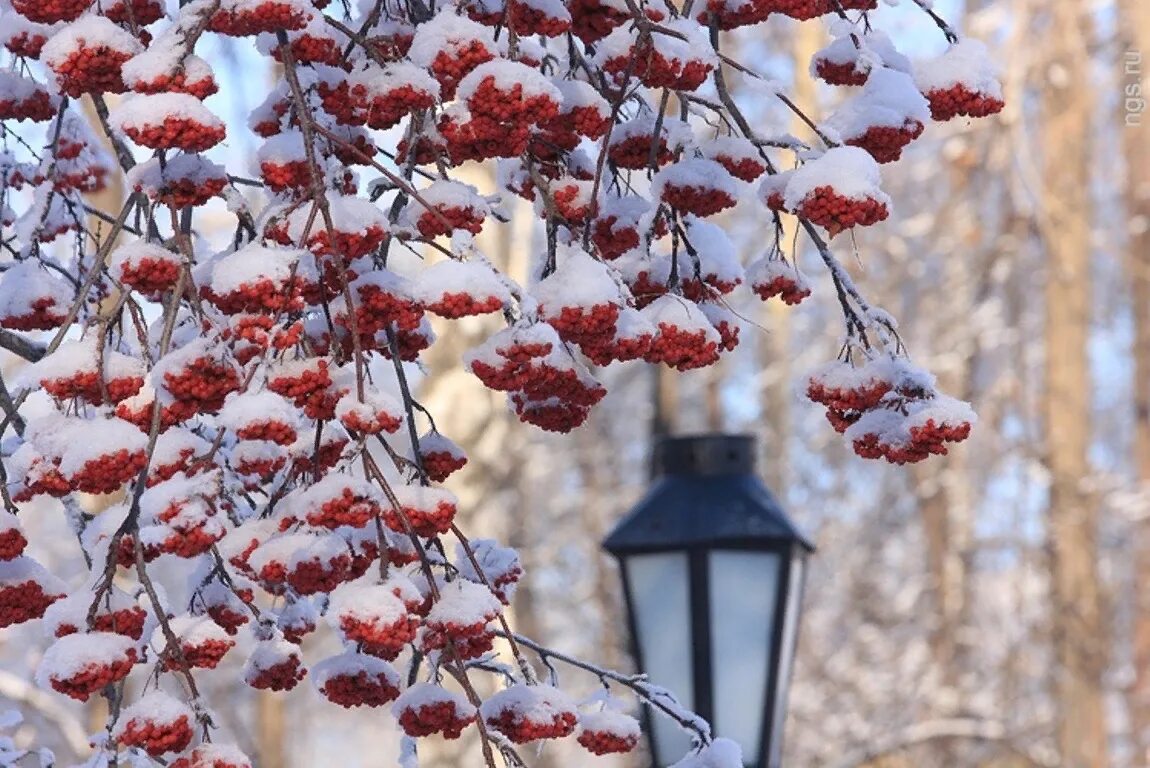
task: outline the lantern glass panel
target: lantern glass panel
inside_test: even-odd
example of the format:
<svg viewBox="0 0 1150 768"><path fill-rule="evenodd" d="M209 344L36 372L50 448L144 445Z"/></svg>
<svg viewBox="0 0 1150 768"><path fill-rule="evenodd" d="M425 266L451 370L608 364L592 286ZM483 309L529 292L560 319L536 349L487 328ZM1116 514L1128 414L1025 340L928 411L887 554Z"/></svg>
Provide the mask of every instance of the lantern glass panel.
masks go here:
<svg viewBox="0 0 1150 768"><path fill-rule="evenodd" d="M753 764L761 752L762 731L769 684L769 662L780 582L781 558L777 553L715 550L709 554L709 591L714 712L714 726L716 735L734 740L741 746L746 761Z"/></svg>
<svg viewBox="0 0 1150 768"><path fill-rule="evenodd" d="M781 646L781 652L778 670L779 678L776 688L776 697L773 720L771 727L771 752L766 768L778 768L781 764L781 755L783 728L785 719L786 705L792 673L799 626L799 620L805 576L805 556L796 550L791 559L790 570Z"/></svg>
<svg viewBox="0 0 1150 768"><path fill-rule="evenodd" d="M636 632L636 641L644 669L652 683L667 688L688 708L693 708L694 694L690 650L692 645L690 612L688 555L683 552L628 555L624 560ZM659 761L665 765L678 759L690 749L690 739L677 725L657 712L652 712L651 727Z"/></svg>

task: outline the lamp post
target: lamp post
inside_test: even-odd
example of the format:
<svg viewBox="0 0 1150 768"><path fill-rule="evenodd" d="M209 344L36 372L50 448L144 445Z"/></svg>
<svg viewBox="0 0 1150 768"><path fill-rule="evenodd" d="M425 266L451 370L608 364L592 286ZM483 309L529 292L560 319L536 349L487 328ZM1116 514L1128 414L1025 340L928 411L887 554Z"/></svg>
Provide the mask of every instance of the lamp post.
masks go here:
<svg viewBox="0 0 1150 768"><path fill-rule="evenodd" d="M798 632L806 558L814 549L788 519L771 493L754 474L755 440L750 436L703 435L663 439L656 447L656 480L645 496L606 538L603 547L620 561L633 652L639 669L712 724L714 735L739 742L749 768L779 768L782 730ZM647 710L644 715L655 767L670 765L689 749L689 737L672 722Z"/></svg>

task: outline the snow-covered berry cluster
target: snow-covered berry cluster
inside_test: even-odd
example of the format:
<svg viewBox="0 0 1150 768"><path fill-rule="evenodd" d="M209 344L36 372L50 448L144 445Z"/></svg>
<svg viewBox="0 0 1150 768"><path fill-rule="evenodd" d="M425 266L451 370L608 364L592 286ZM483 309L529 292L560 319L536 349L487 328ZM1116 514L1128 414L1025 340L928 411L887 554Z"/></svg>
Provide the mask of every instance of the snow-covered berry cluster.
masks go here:
<svg viewBox="0 0 1150 768"><path fill-rule="evenodd" d="M966 440L977 418L967 404L937 392L933 376L911 365L905 359L883 356L869 359L857 367L849 362L832 363L817 370L808 378L807 397L827 408L827 418L834 428L849 439L856 453L865 458L883 458L892 463L901 464L917 462L936 454L947 454L949 444Z"/></svg>

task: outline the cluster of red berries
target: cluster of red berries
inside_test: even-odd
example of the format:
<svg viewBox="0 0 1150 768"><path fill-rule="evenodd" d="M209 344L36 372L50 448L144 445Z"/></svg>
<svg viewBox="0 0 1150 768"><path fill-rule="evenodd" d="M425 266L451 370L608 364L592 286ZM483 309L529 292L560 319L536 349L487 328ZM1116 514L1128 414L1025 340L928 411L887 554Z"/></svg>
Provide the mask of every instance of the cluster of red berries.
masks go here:
<svg viewBox="0 0 1150 768"><path fill-rule="evenodd" d="M792 275L780 274L765 282L752 284L752 288L755 294L765 301L775 297L779 298L787 305L796 305L800 303L811 295L811 289L805 282Z"/></svg>
<svg viewBox="0 0 1150 768"><path fill-rule="evenodd" d="M161 19L164 14L164 5L156 0L116 0L104 8L104 15L111 20L121 25L128 26L134 24L139 27L147 26Z"/></svg>
<svg viewBox="0 0 1150 768"><path fill-rule="evenodd" d="M734 177L746 182L753 182L766 172L767 168L764 162L759 157L734 157L720 152L714 155L713 159L724 167L726 171Z"/></svg>
<svg viewBox="0 0 1150 768"><path fill-rule="evenodd" d="M48 594L38 581L30 580L22 583L11 583L0 586L0 628L22 623L40 618L51 603L62 598L63 594Z"/></svg>
<svg viewBox="0 0 1150 768"><path fill-rule="evenodd" d="M184 667L210 669L215 669L235 644L231 639L210 636L199 638L182 638L180 642L180 653L183 658L173 653L166 654L164 661L164 668L170 670Z"/></svg>
<svg viewBox="0 0 1150 768"><path fill-rule="evenodd" d="M148 80L137 80L130 85L133 92L144 94L183 93L191 95L202 100L218 92L218 86L214 78L209 74L197 79L190 79L185 71L178 71L172 74L164 73L158 74Z"/></svg>
<svg viewBox="0 0 1150 768"><path fill-rule="evenodd" d="M545 9L522 0L510 0L507 4L507 26L518 35L525 36L539 34L549 37L557 37L566 33L571 27L571 18L567 17L549 14Z"/></svg>
<svg viewBox="0 0 1150 768"><path fill-rule="evenodd" d="M26 502L39 495L48 495L61 498L71 492L71 485L53 464L41 457L37 457L31 465L25 478L23 489L18 489L13 495L13 501L20 503Z"/></svg>
<svg viewBox="0 0 1150 768"><path fill-rule="evenodd" d="M22 555L27 544L26 538L18 527L13 526L0 531L0 561L10 561Z"/></svg>
<svg viewBox="0 0 1150 768"><path fill-rule="evenodd" d="M257 417L236 430L236 436L242 440L264 440L286 446L294 443L299 435L295 427L282 421L271 419L261 419Z"/></svg>
<svg viewBox="0 0 1150 768"><path fill-rule="evenodd" d="M290 643L301 645L305 637L316 629L316 623L306 614L286 612L277 617L277 627L283 634L284 639Z"/></svg>
<svg viewBox="0 0 1150 768"><path fill-rule="evenodd" d="M446 698L439 700L432 699L399 707L402 697L397 702L397 722L407 735L415 738L438 734L447 739L455 739L460 737L464 729L475 721L477 717L474 708L453 698Z"/></svg>
<svg viewBox="0 0 1150 768"><path fill-rule="evenodd" d="M338 415L341 424L349 431L367 435L376 435L382 433L395 433L400 427L403 421L400 417L388 410L380 409L367 416L357 410L350 410Z"/></svg>
<svg viewBox="0 0 1150 768"><path fill-rule="evenodd" d="M557 366L551 358L540 355L518 362L509 358L501 367L496 368L480 360L472 361L471 371L491 389L523 394L527 400L541 401L556 398L573 405L589 408L603 398L606 392L598 383L583 374L577 367Z"/></svg>
<svg viewBox="0 0 1150 768"><path fill-rule="evenodd" d="M923 133L924 127L920 121L908 119L900 126L870 126L860 135L847 137L845 143L851 146L856 146L866 150L878 163L888 163L897 161L901 156L903 149Z"/></svg>
<svg viewBox="0 0 1150 768"><path fill-rule="evenodd" d="M241 598L228 599L231 593L227 592L216 598L204 598L205 602L204 610L209 618L229 635L236 635L239 629L250 621L250 613L246 608L238 604ZM248 599L241 602L250 603L250 589Z"/></svg>
<svg viewBox="0 0 1150 768"><path fill-rule="evenodd" d="M306 32L290 36L289 48L295 61L302 64L321 64L331 66L337 66L341 64L343 51L339 43L334 37L314 34ZM272 49L272 55L275 60L282 62L283 56L280 45Z"/></svg>
<svg viewBox="0 0 1150 768"><path fill-rule="evenodd" d="M464 467L467 463L467 456L456 446L434 432L434 440L426 436L420 440L419 452L422 465L430 480L439 483L444 482L450 475Z"/></svg>
<svg viewBox="0 0 1150 768"><path fill-rule="evenodd" d="M701 185L690 185L668 182L663 187L661 194L661 200L670 207L682 212L704 217L713 215L734 206L737 202L734 198L724 191Z"/></svg>
<svg viewBox="0 0 1150 768"><path fill-rule="evenodd" d="M471 40L466 42L454 40L450 50L439 51L433 60L429 69L440 85L443 100L447 101L454 98L456 89L460 81L478 66L495 59L495 54L483 40Z"/></svg>
<svg viewBox="0 0 1150 768"><path fill-rule="evenodd" d="M852 198L839 195L832 186L819 186L804 198L797 207L796 212L808 219L813 223L826 229L831 238L847 229L857 226L869 226L884 220L889 216L889 208L885 202L871 197Z"/></svg>
<svg viewBox="0 0 1150 768"><path fill-rule="evenodd" d="M308 674L298 655L293 654L266 667L252 666L245 676L245 682L250 686L259 690L284 691L293 689Z"/></svg>
<svg viewBox="0 0 1150 768"><path fill-rule="evenodd" d="M383 521L389 528L397 533L406 534L410 530L423 537L432 537L449 532L453 523L456 512L456 503L449 493L428 488L422 490L417 494L405 495L401 500L402 506L397 510L391 506L383 510Z"/></svg>
<svg viewBox="0 0 1150 768"><path fill-rule="evenodd" d="M118 276L121 282L147 297L158 297L173 287L178 279L181 266L178 258L173 253L172 258L161 258L143 257L131 263L123 264Z"/></svg>
<svg viewBox="0 0 1150 768"><path fill-rule="evenodd" d="M500 311L503 307L504 303L503 299L497 296L490 296L478 298L469 293L461 292L446 292L436 301L425 304L425 309L441 317L453 319L490 313Z"/></svg>
<svg viewBox="0 0 1150 768"><path fill-rule="evenodd" d="M425 210L418 218L416 224L419 233L423 238L430 239L449 234L457 230L464 230L475 234L479 234L483 226L485 214L483 210L471 207L435 205L431 210Z"/></svg>
<svg viewBox="0 0 1150 768"><path fill-rule="evenodd" d="M148 561L157 558L161 554L169 554L184 558L194 558L207 552L222 538L223 529L210 529L205 521L199 521L188 527L181 524L173 525L164 538L145 545L145 556Z"/></svg>
<svg viewBox="0 0 1150 768"><path fill-rule="evenodd" d="M946 121L961 115L976 118L986 117L1001 112L1005 105L1001 99L973 90L960 82L948 88L929 90L924 94L929 102L932 118L938 121Z"/></svg>
<svg viewBox="0 0 1150 768"><path fill-rule="evenodd" d="M145 432L150 431L153 416L154 398L142 394L117 404L115 412L116 416L133 424ZM160 408L160 423L161 429L166 429L171 427L195 416L197 411L197 407L194 401L177 401L167 404L162 404Z"/></svg>
<svg viewBox="0 0 1150 768"><path fill-rule="evenodd" d="M13 0L12 7L17 13L31 21L43 24L54 24L60 22L70 22L79 18L91 5L90 0L47 0L41 3L34 0Z"/></svg>
<svg viewBox="0 0 1150 768"><path fill-rule="evenodd" d="M141 638L147 618L147 612L138 606L133 606L113 611L103 610L97 612L92 622L91 630L119 634L137 640ZM80 632L81 628L65 621L57 624L54 634L57 638Z"/></svg>
<svg viewBox="0 0 1150 768"><path fill-rule="evenodd" d="M343 553L333 556L314 555L309 558L300 558L286 569L285 581L298 595L309 595L330 592L352 575L351 568L352 564L350 555Z"/></svg>
<svg viewBox="0 0 1150 768"><path fill-rule="evenodd" d="M187 714L182 714L173 722L163 722L141 717L130 719L117 732L120 743L125 746L141 748L153 757L158 757L166 753L183 751L190 743L193 736L192 727Z"/></svg>
<svg viewBox="0 0 1150 768"><path fill-rule="evenodd" d="M620 222L617 215L609 214L595 219L592 225L591 236L591 242L599 256L606 260L612 260L640 245L640 233L632 222Z"/></svg>
<svg viewBox="0 0 1150 768"><path fill-rule="evenodd" d="M696 14L696 18L699 23L709 26L713 25L722 30L729 30L744 26L749 26L765 21L774 8L772 0L751 0L747 2L737 2L733 3L728 0L708 0L706 6Z"/></svg>
<svg viewBox="0 0 1150 768"><path fill-rule="evenodd" d="M312 176L310 167L306 159L287 161L263 161L260 165L261 177L270 190L277 192L284 192L306 188L312 183Z"/></svg>
<svg viewBox="0 0 1150 768"><path fill-rule="evenodd" d="M97 371L81 370L67 377L47 378L40 381L41 386L52 396L60 400L80 399L93 405L102 405L106 395L109 402L117 403L137 394L143 386L144 380L142 376L121 376L102 379Z"/></svg>
<svg viewBox="0 0 1150 768"><path fill-rule="evenodd" d="M85 703L94 694L98 693L108 686L126 678L137 660L137 654L134 647L128 646L120 657L101 663L88 663L71 670L66 676L49 675L49 684L55 691ZM56 643L73 638L80 642L85 642L85 635L76 634L65 638Z"/></svg>
<svg viewBox="0 0 1150 768"><path fill-rule="evenodd" d="M594 755L617 754L623 754L632 751L638 742L638 736L634 734L621 735L608 730L597 730L582 728L577 737L577 742Z"/></svg>
<svg viewBox="0 0 1150 768"><path fill-rule="evenodd" d="M321 358L313 358L303 361L302 365L276 370L269 377L267 385L269 390L290 399L294 406L301 409L307 417L313 419L326 418L329 411L334 415L334 404L328 396L328 391L333 382L328 370L328 360Z"/></svg>
<svg viewBox="0 0 1150 768"><path fill-rule="evenodd" d="M558 213L569 225L574 227L582 225L587 219L595 214L596 210L594 202L590 199L588 182L572 179L565 179L557 182L551 186L551 196Z"/></svg>
<svg viewBox="0 0 1150 768"><path fill-rule="evenodd" d="M541 313L564 341L575 343L592 345L614 338L621 308L615 303L600 303L587 307L577 305L549 308L545 306L541 307Z"/></svg>
<svg viewBox="0 0 1150 768"><path fill-rule="evenodd" d="M222 125L216 126L205 125L193 119L179 117L167 116L160 125L124 126L124 133L138 144L152 149L167 150L177 149L187 152L201 152L210 149L225 138L226 130Z"/></svg>
<svg viewBox="0 0 1150 768"><path fill-rule="evenodd" d="M640 170L647 167L652 156L653 135L649 134L639 134L625 137L617 141L613 136L608 149L608 157L618 168L633 170ZM662 166L671 161L672 153L664 136L659 136L658 145L654 155L658 166Z"/></svg>
<svg viewBox="0 0 1150 768"><path fill-rule="evenodd" d="M435 105L435 96L430 92L409 84L403 84L381 93L373 94L369 97L365 89L358 87L352 89L352 113L356 117L346 122L353 124L363 124L376 129L385 130L396 125L405 117L417 111L429 109ZM327 108L326 100L323 105Z"/></svg>
<svg viewBox="0 0 1150 768"><path fill-rule="evenodd" d="M170 764L170 768L252 768L251 763L238 750L230 749L225 751L216 744L205 744L197 747L187 754L180 757Z"/></svg>
<svg viewBox="0 0 1150 768"><path fill-rule="evenodd" d="M556 145L568 152L573 151L578 145L581 136L595 141L605 135L612 125L611 116L597 107L584 105L571 107L564 105L559 114L541 126L541 133L547 143Z"/></svg>
<svg viewBox="0 0 1150 768"><path fill-rule="evenodd" d="M208 28L214 32L230 36L241 37L287 30L299 30L307 25L307 14L299 5L288 2L278 2L274 0L265 0L257 4L225 4L212 15Z"/></svg>
<svg viewBox="0 0 1150 768"><path fill-rule="evenodd" d="M832 379L822 374L813 375L808 383L807 397L827 408L827 419L838 432L846 434L857 454L864 458L881 458L899 464L921 461L931 455L947 453L947 443L959 442L969 437L972 417L967 407L935 392L931 383L921 374L915 372L905 363L880 359L856 370L843 362L830 368ZM937 409L941 402L945 410Z"/></svg>
<svg viewBox="0 0 1150 768"><path fill-rule="evenodd" d="M829 385L817 377L812 377L808 383L806 394L809 399L826 407L828 420L837 431L842 433L860 418L862 414L877 407L894 386L890 381L882 377L865 378L846 385Z"/></svg>
<svg viewBox="0 0 1150 768"><path fill-rule="evenodd" d="M578 724L578 712L566 702L565 697L555 688L545 685L527 686L517 685L498 692L484 702L481 712L487 725L501 733L514 743L525 744L544 739L558 739L573 734Z"/></svg>
<svg viewBox="0 0 1150 768"><path fill-rule="evenodd" d="M352 487L344 487L337 494L321 500L312 500L304 516L307 523L313 527L334 529L344 526L361 528L380 514L380 506L376 500L358 493Z"/></svg>
<svg viewBox="0 0 1150 768"><path fill-rule="evenodd" d="M418 649L425 653L450 647L454 655L464 660L478 658L491 651L495 637L487 625L465 625L454 623L438 623L429 621L424 624L418 636Z"/></svg>
<svg viewBox="0 0 1150 768"><path fill-rule="evenodd" d="M678 91L695 91L704 83L712 68L711 63L700 60L682 60L676 57L669 58L663 55L651 41L647 39L636 43L626 55L609 58L604 64L603 69L615 76L620 83L628 73L650 88L666 88Z"/></svg>
<svg viewBox="0 0 1150 768"><path fill-rule="evenodd" d="M661 322L657 324L658 330L644 359L649 362L665 364L680 371L709 366L719 359L719 341L708 339L705 330L684 329L672 323Z"/></svg>
<svg viewBox="0 0 1150 768"><path fill-rule="evenodd" d="M858 10L867 11L876 9L878 5L878 0L767 0L768 11L778 13L789 16L797 20L803 21L813 19L833 12L840 7L844 10Z"/></svg>
<svg viewBox="0 0 1150 768"><path fill-rule="evenodd" d="M363 652L389 660L395 659L407 645L415 640L419 624L418 619L406 613L389 622L378 618L367 619L354 615L345 615L340 617L339 622L340 630L347 640L362 644Z"/></svg>
<svg viewBox="0 0 1150 768"><path fill-rule="evenodd" d="M503 734L514 743L524 744L543 739L551 739L562 738L573 733L577 722L577 715L573 712L565 712L557 714L547 721L537 721L511 707L485 719L486 724Z"/></svg>
<svg viewBox="0 0 1150 768"><path fill-rule="evenodd" d="M31 94L19 99L12 98L0 100L0 120L30 120L34 122L42 122L50 120L56 114L57 108L47 90L37 88Z"/></svg>
<svg viewBox="0 0 1150 768"><path fill-rule="evenodd" d="M387 674L380 672L373 674L364 670L351 673L336 674L327 678L323 684L321 691L326 698L334 703L347 708L359 706L380 707L395 700L400 693L394 682Z"/></svg>
<svg viewBox="0 0 1150 768"><path fill-rule="evenodd" d="M592 44L608 35L613 30L630 20L631 16L624 10L602 0L571 0L567 3L572 19L572 32L586 44Z"/></svg>
<svg viewBox="0 0 1150 768"><path fill-rule="evenodd" d="M865 84L869 76L869 70L861 67L857 61L838 62L823 58L817 58L814 64L814 72L817 77L830 85L845 86L860 86Z"/></svg>
<svg viewBox="0 0 1150 768"><path fill-rule="evenodd" d="M970 434L971 425L967 421L956 424L944 423L939 424L931 420L922 426L910 428L910 440L886 440L882 434L870 432L863 433L852 441L853 448L860 457L873 459L884 458L889 462L900 465L924 460L932 455L944 455L949 452L946 443L964 441Z"/></svg>
<svg viewBox="0 0 1150 768"><path fill-rule="evenodd" d="M373 335L390 327L393 323L400 331L416 331L423 321L424 310L399 284L387 285L365 282L355 286L355 291L358 302L356 306L356 317L359 333L367 337L365 341L369 348L374 345ZM351 325L345 320L348 331Z"/></svg>
<svg viewBox="0 0 1150 768"><path fill-rule="evenodd" d="M164 371L163 382L168 393L177 400L191 407L192 412L214 413L220 409L227 395L239 389L239 375L235 367L221 360L205 355L189 361L178 371Z"/></svg>
<svg viewBox="0 0 1150 768"><path fill-rule="evenodd" d="M118 490L127 482L138 475L148 462L144 450L134 451L120 449L87 460L68 480L72 488L85 493L100 494L112 493Z"/></svg>
<svg viewBox="0 0 1150 768"><path fill-rule="evenodd" d="M127 89L122 77L122 66L133 54L128 51L123 51L100 45L92 47L82 45L77 48L64 60L55 62L51 66L58 79L60 90L73 98L79 98L86 93L124 93Z"/></svg>
<svg viewBox="0 0 1150 768"><path fill-rule="evenodd" d="M210 177L193 177L171 174L158 186L148 184L141 180L135 184L134 191L144 193L153 202L169 206L176 209L201 206L222 192L228 181L225 175Z"/></svg>
<svg viewBox="0 0 1150 768"><path fill-rule="evenodd" d="M39 59L43 46L47 41L47 37L43 34L28 30L22 30L10 36L4 41L4 47L14 55L32 60ZM50 6L55 4L47 4Z"/></svg>

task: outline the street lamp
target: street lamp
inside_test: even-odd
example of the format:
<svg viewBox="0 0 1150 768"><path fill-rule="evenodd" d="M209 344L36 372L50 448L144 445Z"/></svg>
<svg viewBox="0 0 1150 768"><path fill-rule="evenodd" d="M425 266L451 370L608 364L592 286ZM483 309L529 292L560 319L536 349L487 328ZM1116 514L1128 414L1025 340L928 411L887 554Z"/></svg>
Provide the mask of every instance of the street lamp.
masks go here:
<svg viewBox="0 0 1150 768"><path fill-rule="evenodd" d="M755 445L751 436L704 435L666 438L656 446L656 481L644 497L609 535L602 546L619 560L634 654L639 669L712 724L714 735L735 740L742 748L745 762L752 768L779 768L787 696L797 639L806 559L814 548L795 528L771 493L753 473ZM655 766L669 766L690 748L689 738L675 723L648 710L644 714Z"/></svg>

